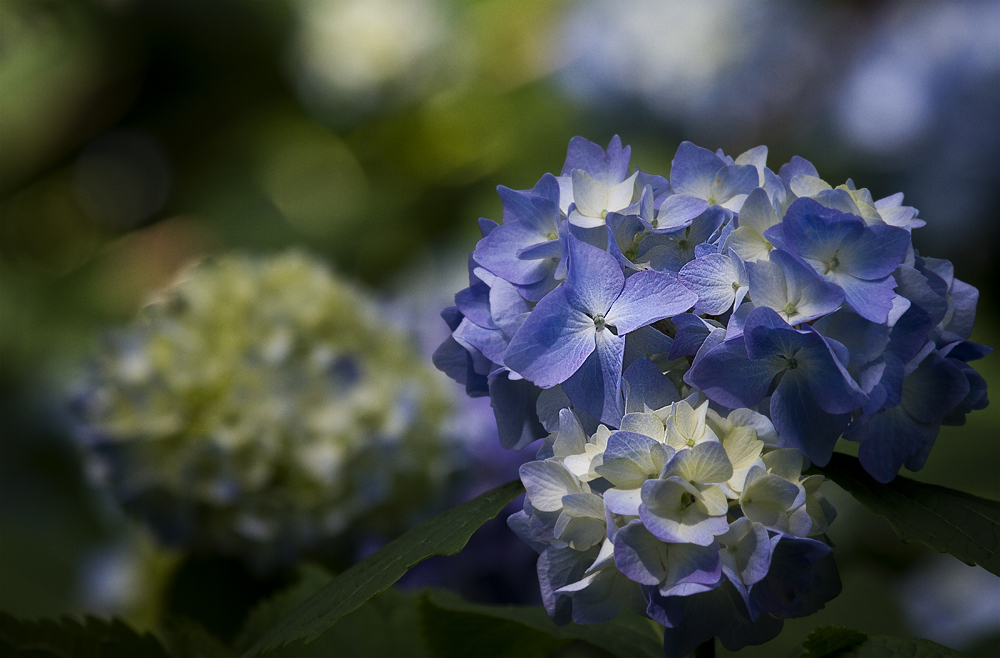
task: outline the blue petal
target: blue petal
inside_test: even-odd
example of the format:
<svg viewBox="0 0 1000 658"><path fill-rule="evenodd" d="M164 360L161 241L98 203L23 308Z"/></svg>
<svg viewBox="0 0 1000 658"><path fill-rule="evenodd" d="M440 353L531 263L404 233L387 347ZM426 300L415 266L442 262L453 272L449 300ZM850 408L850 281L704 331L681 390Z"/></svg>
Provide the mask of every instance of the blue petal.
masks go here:
<svg viewBox="0 0 1000 658"><path fill-rule="evenodd" d="M683 284L697 295L696 313L705 313L711 315L719 315L730 309L735 302L736 294L733 284L738 278L734 265L729 257L719 254L710 254L687 263L681 270L678 277Z"/></svg>
<svg viewBox="0 0 1000 658"><path fill-rule="evenodd" d="M625 279L620 266L613 256L578 239L573 235L567 235L567 241L569 264L565 286L567 302L575 308L591 316L606 315L621 292L625 284Z"/></svg>
<svg viewBox="0 0 1000 658"><path fill-rule="evenodd" d="M664 199L656 215L654 222L651 222L651 229L655 232L665 232L685 227L691 224L692 220L705 212L709 206L708 202L699 197L683 194L675 194Z"/></svg>
<svg viewBox="0 0 1000 658"><path fill-rule="evenodd" d="M765 237L775 237L783 242L787 248L803 258L827 261L845 244L852 244L860 239L864 233L866 226L864 220L859 217L826 207L810 198L800 198L793 202L787 211L782 222L765 231ZM889 271L895 268L896 262Z"/></svg>
<svg viewBox="0 0 1000 658"><path fill-rule="evenodd" d="M519 294L514 286L501 278L497 278L490 289L489 302L491 313L495 324L508 339L513 336L527 318L530 311L529 303Z"/></svg>
<svg viewBox="0 0 1000 658"><path fill-rule="evenodd" d="M926 425L918 422L899 407L887 409L870 417L860 419L850 427L844 436L845 439L861 443L857 456L865 470L876 480L883 483L891 482L908 458L919 452L926 443L935 439L939 430L940 425Z"/></svg>
<svg viewBox="0 0 1000 658"><path fill-rule="evenodd" d="M746 195L758 186L759 176L757 169L752 165L729 165L717 174L713 187L716 203L720 205L740 194Z"/></svg>
<svg viewBox="0 0 1000 658"><path fill-rule="evenodd" d="M707 200L712 192L715 181L716 173L725 166L725 162L715 154L690 142L686 141L680 144L671 165L670 182L675 193L692 195Z"/></svg>
<svg viewBox="0 0 1000 658"><path fill-rule="evenodd" d="M910 244L910 233L903 229L881 224L866 227L861 237L855 241L842 247L839 253L840 269L858 278L874 280L888 276L903 262Z"/></svg>
<svg viewBox="0 0 1000 658"><path fill-rule="evenodd" d="M496 328L491 315L489 299L490 287L483 283L480 283L460 291L455 295L455 303L464 316L481 327L492 329Z"/></svg>
<svg viewBox="0 0 1000 658"><path fill-rule="evenodd" d="M513 221L497 228L479 242L473 255L476 262L491 272L515 284L524 285L532 284L542 280L555 269L555 262L543 259L522 259L515 256L518 251L547 241L546 237L540 234L527 222Z"/></svg>
<svg viewBox="0 0 1000 658"><path fill-rule="evenodd" d="M967 340L971 334L976 315L976 308L979 297L979 290L972 286L955 278L950 293L954 307L951 319L945 328L949 332L956 335L959 339Z"/></svg>
<svg viewBox="0 0 1000 658"><path fill-rule="evenodd" d="M929 314L932 326L936 325L942 321L947 311L948 306L943 294L936 291L931 287L929 279L913 267L904 264L899 266L893 274L897 284L896 292L906 298Z"/></svg>
<svg viewBox="0 0 1000 658"><path fill-rule="evenodd" d="M779 170L779 176L785 187L790 189L791 180L794 176L802 174L815 177L819 177L818 172L811 162L799 156L793 156L789 163L783 164Z"/></svg>
<svg viewBox="0 0 1000 658"><path fill-rule="evenodd" d="M847 304L861 316L873 322L880 323L885 323L892 308L895 295L896 280L890 276L874 281L863 280L849 276L837 277L837 282L844 291Z"/></svg>
<svg viewBox="0 0 1000 658"><path fill-rule="evenodd" d="M557 180L550 174L546 174L532 191L518 191L498 185L497 190L503 204L503 218L504 224L514 221L521 221L531 226L536 233L543 236L551 231L556 231L560 217L559 204L559 188Z"/></svg>
<svg viewBox="0 0 1000 658"><path fill-rule="evenodd" d="M665 177L648 173L636 168L637 177L635 182L638 189L643 189L648 186L651 188L654 197L658 197L671 192L670 182Z"/></svg>
<svg viewBox="0 0 1000 658"><path fill-rule="evenodd" d="M441 311L441 316L445 321L451 331L454 331L459 325L464 317L457 306L449 306Z"/></svg>
<svg viewBox="0 0 1000 658"><path fill-rule="evenodd" d="M502 362L514 371L543 388L547 388L563 382L577 370L594 350L596 330L592 319L569 305L565 287L560 287L550 293L538 303L525 322L510 341Z"/></svg>
<svg viewBox="0 0 1000 658"><path fill-rule="evenodd" d="M730 592L730 587L722 586L707 592L686 596L661 596L655 588L648 588L647 596L648 604L647 614L653 619L666 626L664 633L664 650L666 658L684 658L705 642L730 631L743 621L745 613L741 614L742 602L737 606L733 599L736 592Z"/></svg>
<svg viewBox="0 0 1000 658"><path fill-rule="evenodd" d="M461 344L471 346L478 350L491 361L498 364L503 363L504 353L507 347L508 340L499 329L486 329L472 322L467 317L453 333L453 337Z"/></svg>
<svg viewBox="0 0 1000 658"><path fill-rule="evenodd" d="M809 615L823 608L825 603L838 595L842 587L829 546L817 540L778 534L772 540L772 562L768 575L751 590L751 613L755 615L768 614L784 619Z"/></svg>
<svg viewBox="0 0 1000 658"><path fill-rule="evenodd" d="M488 394L487 379L485 375L477 373L474 367L473 356L450 335L437 349L432 356L432 361L436 368L446 374L458 383L466 386L466 392L471 397L482 397Z"/></svg>
<svg viewBox="0 0 1000 658"><path fill-rule="evenodd" d="M574 406L611 427L619 427L623 413L623 404L621 388L622 364L625 340L624 336L616 336L604 329L596 334L596 348L572 376L568 377L563 384L563 390Z"/></svg>
<svg viewBox="0 0 1000 658"><path fill-rule="evenodd" d="M538 389L525 380L509 380L507 370L496 373L489 378L489 387L490 401L496 421L501 445L504 449L520 450L545 434L544 429L540 424L535 413Z"/></svg>
<svg viewBox="0 0 1000 658"><path fill-rule="evenodd" d="M614 552L615 566L630 580L643 585L657 585L666 578L667 545L656 538L637 520L632 520L618 531L615 539Z"/></svg>
<svg viewBox="0 0 1000 658"><path fill-rule="evenodd" d="M540 554L537 564L537 571L543 603L550 616L556 624L565 625L572 620L572 599L569 595L557 593L554 591L571 583L579 581L597 556L599 548L595 546L585 551L577 551L567 547L551 546Z"/></svg>
<svg viewBox="0 0 1000 658"><path fill-rule="evenodd" d="M569 176L575 168L586 171L591 177L607 186L613 185L624 181L628 176L628 167L630 155L630 146L622 148L619 136L615 135L610 142L606 151L598 145L582 137L577 136L572 138L568 148L567 157L561 172L561 176Z"/></svg>
<svg viewBox="0 0 1000 658"><path fill-rule="evenodd" d="M652 327L646 326L629 333L626 338L626 346L623 364L626 368L641 356L651 358L669 353L674 340Z"/></svg>
<svg viewBox="0 0 1000 658"><path fill-rule="evenodd" d="M691 308L698 299L696 295L676 280L674 276L666 273L651 271L643 271L635 274L626 279L621 293L608 310L606 317L608 324L616 327L619 333L628 333L659 320L682 313Z"/></svg>
<svg viewBox="0 0 1000 658"><path fill-rule="evenodd" d="M671 320L677 329L668 357L671 361L686 356L694 356L710 333L712 328L705 320L692 313L687 313L674 316Z"/></svg>
<svg viewBox="0 0 1000 658"><path fill-rule="evenodd" d="M771 419L785 446L799 449L812 461L821 466L826 465L829 461L837 440L848 426L851 418L850 413L830 414L823 410L812 393L804 375L797 375L787 371L771 397L770 408Z"/></svg>
<svg viewBox="0 0 1000 658"><path fill-rule="evenodd" d="M679 394L676 388L651 360L643 356L637 359L627 367L623 376L626 383L626 412L644 412L661 409L680 399ZM626 345L626 355L628 351L628 339Z"/></svg>
<svg viewBox="0 0 1000 658"><path fill-rule="evenodd" d="M500 225L497 222L493 220L485 218L479 218L478 223L480 229L481 235L484 238L495 229Z"/></svg>
<svg viewBox="0 0 1000 658"><path fill-rule="evenodd" d="M551 239L523 248L517 250L515 254L518 259L527 260L534 260L548 258L560 258L562 254L562 245L558 239Z"/></svg>
<svg viewBox="0 0 1000 658"><path fill-rule="evenodd" d="M752 362L747 355L743 336L731 340L725 341L708 352L684 374L684 381L704 392L709 399L730 408L752 407L767 395L771 383L775 376L785 368L784 361L776 358L761 358Z"/></svg>

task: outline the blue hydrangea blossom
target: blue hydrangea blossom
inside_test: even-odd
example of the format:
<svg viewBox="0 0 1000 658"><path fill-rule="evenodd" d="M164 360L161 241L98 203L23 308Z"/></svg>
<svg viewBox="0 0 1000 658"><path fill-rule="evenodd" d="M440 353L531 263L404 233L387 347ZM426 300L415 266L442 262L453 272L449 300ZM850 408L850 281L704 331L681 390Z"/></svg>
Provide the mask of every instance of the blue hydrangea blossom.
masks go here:
<svg viewBox="0 0 1000 658"><path fill-rule="evenodd" d="M887 483L904 466L914 471L924 464L942 424L961 424L967 414L988 404L985 382L970 364L991 350L970 341L978 291L955 278L951 263L916 254L909 234L924 224L898 194L878 200L849 180L839 187L823 182L813 164L797 156L774 172L767 167L765 146L733 158L686 142L679 147L668 178L628 168L629 151L616 136L607 149L574 137L559 177L547 174L531 191L501 190L504 224L480 220L483 237L470 257L470 285L443 314L454 332L435 354L435 363L474 395L490 395L503 446L519 448L548 434L539 459L521 472L529 493L524 514L510 523L539 552L539 575L548 608L557 620L600 621L623 607L638 606L666 627L670 656L706 634L734 646L769 638L781 619L814 611L838 589L828 549L815 530L827 507L815 497L818 481L801 478L801 463L826 465L840 437L859 443L859 459L872 478ZM770 547L792 573L775 573L758 554L738 559L718 547ZM737 450L721 420L730 423L765 446Z"/></svg>

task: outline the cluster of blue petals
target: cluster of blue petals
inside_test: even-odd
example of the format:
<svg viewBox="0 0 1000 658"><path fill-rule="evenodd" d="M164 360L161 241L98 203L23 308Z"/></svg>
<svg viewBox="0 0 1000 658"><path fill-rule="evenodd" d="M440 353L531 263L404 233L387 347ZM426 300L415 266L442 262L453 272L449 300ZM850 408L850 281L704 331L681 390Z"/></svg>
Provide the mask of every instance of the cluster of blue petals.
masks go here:
<svg viewBox="0 0 1000 658"><path fill-rule="evenodd" d="M987 406L986 383L970 364L991 349L970 341L979 291L956 278L949 261L920 256L912 247L911 232L924 224L899 193L879 200L849 180L835 188L821 179L812 163L796 156L775 173L766 166L767 147L756 147L734 159L684 142L676 151L669 179L629 168L630 149L615 137L606 149L579 137L572 139L560 176L545 174L532 190L500 189L504 222L480 219L482 238L469 260L470 284L443 313L453 333L434 355L436 365L466 387L469 396L490 396L503 446L518 449L547 434L538 410L540 394L558 389L577 415L617 429L629 397L624 373L639 357L651 358L681 391L700 390L716 409L751 408L770 418L784 446L798 448L815 464L826 465L839 437L858 443L861 465L879 482L891 481L902 467L917 471L924 465L941 425L963 424L967 413Z"/></svg>

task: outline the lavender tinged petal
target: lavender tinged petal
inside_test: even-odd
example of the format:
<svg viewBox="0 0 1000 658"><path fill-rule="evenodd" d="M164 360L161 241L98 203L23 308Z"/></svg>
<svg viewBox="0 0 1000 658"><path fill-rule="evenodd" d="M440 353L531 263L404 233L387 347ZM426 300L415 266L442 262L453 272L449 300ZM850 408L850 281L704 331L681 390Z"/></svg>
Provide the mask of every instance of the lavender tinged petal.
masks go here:
<svg viewBox="0 0 1000 658"><path fill-rule="evenodd" d="M550 293L538 303L527 319L511 340L503 356L503 363L519 374L543 388L548 388L566 380L583 364L594 350L596 330L592 319L569 305L565 287L560 287Z"/></svg>
<svg viewBox="0 0 1000 658"><path fill-rule="evenodd" d="M649 271L635 273L626 280L620 295L607 312L606 320L609 325L615 326L620 334L627 333L661 319L687 311L697 300L697 296L677 281L675 277L665 273Z"/></svg>

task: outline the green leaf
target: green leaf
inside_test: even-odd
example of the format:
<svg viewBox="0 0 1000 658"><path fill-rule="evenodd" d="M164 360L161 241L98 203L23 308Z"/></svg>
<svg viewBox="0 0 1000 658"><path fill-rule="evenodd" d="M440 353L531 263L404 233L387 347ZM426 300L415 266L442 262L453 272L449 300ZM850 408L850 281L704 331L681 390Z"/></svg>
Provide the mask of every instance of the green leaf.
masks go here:
<svg viewBox="0 0 1000 658"><path fill-rule="evenodd" d="M555 638L550 634L520 622L464 609L467 604L460 602L456 610L440 606L441 593L433 596L427 594L421 599L420 614L424 640L433 658L465 658L472 655L481 658L541 658L571 641ZM527 615L537 614L540 609L526 608Z"/></svg>
<svg viewBox="0 0 1000 658"><path fill-rule="evenodd" d="M207 631L199 622L183 617L168 618L163 627L162 635L171 656L177 658L236 658L236 653Z"/></svg>
<svg viewBox="0 0 1000 658"><path fill-rule="evenodd" d="M841 627L827 626L814 629L801 646L806 652L800 658L823 658L841 650L848 649L868 639L867 634L851 629Z"/></svg>
<svg viewBox="0 0 1000 658"><path fill-rule="evenodd" d="M351 567L304 601L272 627L245 654L251 656L274 649L300 639L308 643L316 639L340 619L392 585L410 568L432 555L453 555L462 550L473 533L484 523L495 516L524 490L520 481L513 481L483 494L473 500L445 512L423 523L385 546L361 562Z"/></svg>
<svg viewBox="0 0 1000 658"><path fill-rule="evenodd" d="M928 640L916 638L901 638L885 636L873 636L849 650L835 654L839 658L962 658L962 654L943 646Z"/></svg>
<svg viewBox="0 0 1000 658"><path fill-rule="evenodd" d="M381 656L404 656L408 658L429 658L421 632L418 609L420 594L416 592L402 592L391 587L341 619L313 643L294 642L266 654L266 658L369 658Z"/></svg>
<svg viewBox="0 0 1000 658"><path fill-rule="evenodd" d="M9 652L27 652L36 657L51 656L58 658L167 658L168 654L158 640L150 634L140 635L119 620L106 621L87 616L82 623L66 618L58 620L21 620L0 611L0 648L4 656Z"/></svg>
<svg viewBox="0 0 1000 658"><path fill-rule="evenodd" d="M426 656L418 618L419 594L403 593L390 588L344 617L312 644L292 643L267 654L267 658L326 658L330 656L341 658L368 658L372 656L404 656L422 658ZM299 580L293 585L258 605L248 616L241 631L234 644L241 651L255 643L269 628L334 579L334 575L320 565L305 563L299 567Z"/></svg>
<svg viewBox="0 0 1000 658"><path fill-rule="evenodd" d="M332 581L335 577L330 571L318 564L307 562L298 566L298 579L295 584L264 600L251 610L244 621L243 626L233 643L237 651L244 652L260 640L267 631L302 603Z"/></svg>
<svg viewBox="0 0 1000 658"><path fill-rule="evenodd" d="M850 629L829 626L815 629L803 644L798 658L961 658L961 654L953 650L928 640L916 638L901 638L886 636L869 636L862 632Z"/></svg>
<svg viewBox="0 0 1000 658"><path fill-rule="evenodd" d="M654 622L634 614L626 613L605 624L556 626L542 607L485 605L468 603L451 592L433 591L427 593L421 604L421 617L424 627L424 637L435 658L448 658L472 655L490 656L497 658L511 656L539 656L571 641L582 641L598 647L619 658L663 658L662 632ZM523 652L517 651L520 640L528 643ZM540 634L549 637L548 641L541 638Z"/></svg>
<svg viewBox="0 0 1000 658"><path fill-rule="evenodd" d="M829 478L849 493L873 513L888 520L899 537L906 542L917 541L926 544L941 552L946 552L970 565L978 564L994 574L1000 575L1000 502L989 500L936 485L922 483L903 477L898 477L888 484L881 484L873 480L862 468L857 459L836 452L827 466L812 469Z"/></svg>

